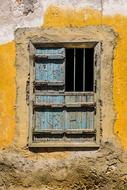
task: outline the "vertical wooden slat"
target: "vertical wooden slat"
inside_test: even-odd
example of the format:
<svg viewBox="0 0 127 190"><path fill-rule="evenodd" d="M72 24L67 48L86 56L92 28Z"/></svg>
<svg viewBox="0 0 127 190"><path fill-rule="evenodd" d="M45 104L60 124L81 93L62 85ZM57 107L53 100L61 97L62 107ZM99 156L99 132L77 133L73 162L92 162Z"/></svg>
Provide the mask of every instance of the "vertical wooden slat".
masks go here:
<svg viewBox="0 0 127 190"><path fill-rule="evenodd" d="M87 128L87 123L86 112L85 109L82 113L82 128L85 129ZM86 96L83 96L83 101L86 102L87 100L86 101Z"/></svg>
<svg viewBox="0 0 127 190"><path fill-rule="evenodd" d="M87 122L87 127L88 129L92 129L93 127L94 113L94 111L88 110L86 114ZM87 96L87 102L92 102L93 97L91 96Z"/></svg>
<svg viewBox="0 0 127 190"><path fill-rule="evenodd" d="M100 142L100 108L99 101L98 101L100 97L100 88L101 84L100 86L101 77L100 79L101 75L100 77L101 63L101 42L97 43L94 49L94 85L96 85L96 91L94 95L94 101L96 101L96 116L94 113L94 126L97 132L96 133L96 143L99 144Z"/></svg>
<svg viewBox="0 0 127 190"><path fill-rule="evenodd" d="M53 113L49 110L48 109L47 115L48 117L44 119L47 120L46 129L47 127L48 125L48 129L53 129L54 128L53 124L53 120L54 118Z"/></svg>
<svg viewBox="0 0 127 190"><path fill-rule="evenodd" d="M29 67L30 79L30 83L29 90L30 88L29 95L29 132L28 130L29 138L29 146L32 142L32 136L34 126L35 122L34 124L34 119L35 115L33 115L34 111L33 113L33 100L34 98L33 89L34 73L34 60L33 58L35 53L35 49L32 43L31 42L30 40L29 47L30 54L29 59L30 62Z"/></svg>
<svg viewBox="0 0 127 190"><path fill-rule="evenodd" d="M39 113L37 112L35 112L35 124L37 129L39 129L40 125L40 118L41 120Z"/></svg>

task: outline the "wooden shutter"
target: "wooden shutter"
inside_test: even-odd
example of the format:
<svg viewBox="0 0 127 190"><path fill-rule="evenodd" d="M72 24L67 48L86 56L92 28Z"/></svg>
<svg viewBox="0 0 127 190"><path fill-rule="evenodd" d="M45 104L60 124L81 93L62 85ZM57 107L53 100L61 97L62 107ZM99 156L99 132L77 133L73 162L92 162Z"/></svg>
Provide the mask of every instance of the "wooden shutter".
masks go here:
<svg viewBox="0 0 127 190"><path fill-rule="evenodd" d="M62 106L64 103L64 95L59 95L60 91L64 93L65 81L65 49L63 48L38 48L40 49L36 49L35 60L35 98L34 102L35 114L35 125L34 132L36 133L40 132L47 133L52 133L59 130L59 131L63 131L64 127L64 112L62 108Z"/></svg>

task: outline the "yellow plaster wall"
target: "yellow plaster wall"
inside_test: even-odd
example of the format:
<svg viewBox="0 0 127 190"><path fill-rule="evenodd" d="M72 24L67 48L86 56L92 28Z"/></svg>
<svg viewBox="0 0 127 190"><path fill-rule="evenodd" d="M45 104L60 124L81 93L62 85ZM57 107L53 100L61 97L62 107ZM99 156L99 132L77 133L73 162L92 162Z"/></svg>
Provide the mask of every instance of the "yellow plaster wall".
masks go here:
<svg viewBox="0 0 127 190"><path fill-rule="evenodd" d="M110 25L119 35L118 42L117 46L115 50L115 54L113 66L114 76L113 95L115 108L117 113L117 118L115 123L114 130L115 134L119 137L121 143L124 148L127 149L127 29L126 31L127 23L127 17L122 15L108 16L102 16L101 12L96 10L88 9L75 10L69 9L64 9L54 6L50 6L47 10L44 17L44 22L43 27L80 27L88 25L98 25L103 24ZM11 42L0 46L0 147L6 146L12 143L15 133L15 101L16 97L15 74L15 43Z"/></svg>
<svg viewBox="0 0 127 190"><path fill-rule="evenodd" d="M119 138L121 143L124 147L126 150L127 148L127 29L126 31L127 23L127 17L120 15L115 15L117 16L109 17L103 17L103 24L107 24L113 27L115 31L119 34L117 46L115 50L115 54L113 66L114 76L113 93L114 103L117 114L116 123L115 121L114 131L116 135L118 135Z"/></svg>
<svg viewBox="0 0 127 190"><path fill-rule="evenodd" d="M15 44L16 43L13 42L3 45L0 46L0 147L3 147L9 145L12 141L14 137L15 131L15 100L16 96L15 77Z"/></svg>
<svg viewBox="0 0 127 190"><path fill-rule="evenodd" d="M97 25L101 23L101 13L95 10L89 9L82 9L78 10L72 9L63 9L59 7L54 6L50 6L47 10L44 16L44 22L43 26L46 27L83 27L85 25Z"/></svg>
<svg viewBox="0 0 127 190"><path fill-rule="evenodd" d="M115 53L113 65L114 78L113 91L113 96L114 100L115 110L117 114L116 123L115 121L114 130L115 134L119 137L121 144L126 150L127 148L127 28L127 17L125 16L120 15L110 16L102 16L101 12L97 11L98 10L86 9L77 10L67 9L63 9L58 7L52 6L50 6L47 10L44 19L44 26L42 27L80 27L90 25L96 25L103 24L111 26L119 35L117 47L115 49Z"/></svg>

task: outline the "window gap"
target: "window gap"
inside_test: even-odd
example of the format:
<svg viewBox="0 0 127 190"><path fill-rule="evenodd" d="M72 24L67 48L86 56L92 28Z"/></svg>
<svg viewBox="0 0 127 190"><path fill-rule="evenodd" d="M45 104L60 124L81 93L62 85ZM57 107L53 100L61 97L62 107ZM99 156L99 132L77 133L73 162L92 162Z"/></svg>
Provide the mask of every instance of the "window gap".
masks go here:
<svg viewBox="0 0 127 190"><path fill-rule="evenodd" d="M86 48L85 51L85 91L93 91L94 76L94 48Z"/></svg>
<svg viewBox="0 0 127 190"><path fill-rule="evenodd" d="M68 91L74 91L74 49L72 48L68 48L70 49L66 49L66 72L65 70L66 75L65 80L65 87L66 85L65 90Z"/></svg>
<svg viewBox="0 0 127 190"><path fill-rule="evenodd" d="M83 91L83 48L79 48L77 49L76 50L76 64L75 77L76 75L75 80L75 91Z"/></svg>

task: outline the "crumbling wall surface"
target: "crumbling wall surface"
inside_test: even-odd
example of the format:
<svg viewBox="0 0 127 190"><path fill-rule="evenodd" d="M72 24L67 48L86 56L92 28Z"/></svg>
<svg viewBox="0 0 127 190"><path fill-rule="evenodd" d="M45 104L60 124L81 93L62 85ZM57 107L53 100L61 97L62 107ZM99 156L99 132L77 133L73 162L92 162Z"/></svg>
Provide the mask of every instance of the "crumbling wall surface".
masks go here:
<svg viewBox="0 0 127 190"><path fill-rule="evenodd" d="M15 137L17 128L16 123L16 97L16 71L15 62L16 52L14 36L14 31L18 28L28 27L32 27L55 28L62 28L64 32L64 27L74 28L72 27L78 28L88 26L99 26L103 28L103 25L109 26L116 32L119 37L118 38L116 48L115 46L114 60L112 60L113 72L112 71L113 77L110 76L110 79L113 80L112 87L109 88L112 90L112 97L111 104L115 104L114 105L116 116L116 120L113 119L114 124L114 128L109 124L105 126L103 132L103 136L108 139L104 131L108 130L112 130L112 132L109 136L115 134L118 138L122 146L127 150L127 113L126 111L127 103L126 99L127 83L126 77L127 73L127 56L126 52L127 46L127 31L125 30L127 21L127 11L126 13L127 1L123 0L118 1L114 0L85 0L87 1L81 0L50 0L52 1L46 0L5 0L1 1L0 12L0 24L1 28L0 33L0 68L1 66L0 75L1 80L0 87L0 147L4 147L12 144ZM105 119L109 122L108 117L103 116L103 124ZM22 131L22 135L27 137L26 131ZM108 110L108 105L106 109ZM108 71L107 76L108 78Z"/></svg>
<svg viewBox="0 0 127 190"><path fill-rule="evenodd" d="M0 190L57 190L127 190L127 110L127 33L126 27L127 23L127 0L51 0L1 0L0 13L0 24L1 28L0 33L0 121L0 148L9 147L0 151ZM55 34L59 33L59 39L62 35L63 41L67 39L75 40L77 38L79 40L98 39L103 41L102 56L101 75L102 79L101 86L101 132L100 136L102 141L99 150L87 150L82 151L78 149L72 151L62 150L59 152L55 152L56 150L45 152L30 150L27 147L28 129L29 125L28 120L28 106L26 103L26 83L29 76L29 60L28 43L32 35L32 40L37 39L43 40L43 31L46 34L44 40L49 39L49 33L53 41L58 39ZM31 31L23 27L40 27L36 32L36 28ZM19 27L17 35L15 42L14 35L14 31ZM79 30L82 37L78 38L79 34ZM57 32L56 28L60 30L62 32ZM82 31L85 27L86 32ZM23 37L26 33L26 38Z"/></svg>
<svg viewBox="0 0 127 190"><path fill-rule="evenodd" d="M127 170L125 161L127 161L127 155L118 149L113 149L112 145L107 143L98 151L85 151L61 152L48 152L42 153L36 152L36 153L25 150L13 149L4 150L0 152L0 190L54 190L102 190L127 190Z"/></svg>
<svg viewBox="0 0 127 190"><path fill-rule="evenodd" d="M114 0L85 0L87 1L79 0L50 0L52 1L46 0L4 0L6 1L1 1L0 14L1 19L0 20L1 31L0 32L0 67L1 65L0 76L1 79L0 88L0 147L4 147L12 144L15 137L17 128L16 123L16 97L16 77L15 73L16 71L15 62L16 52L14 36L14 32L17 28L30 27L37 27L35 26L46 28L62 28L64 32L64 27L74 28L72 27L78 28L88 26L93 26L98 25L103 28L103 25L109 26L116 32L119 37L115 49L114 60L112 60L113 70L113 77L110 76L110 79L113 80L112 87L109 88L112 90L112 96L111 105L114 104L115 111L116 115L116 120L113 119L112 124L114 121L114 128L112 128L112 125L108 124L104 127L103 136L108 139L104 130L112 130L112 132L109 136L114 134L118 137L122 146L126 149L127 147L127 113L126 111L127 103L126 99L127 83L126 77L127 73L127 63L126 65L127 56L126 52L127 46L127 31L125 30L127 21L127 14L126 10L127 4L126 0L122 0L118 1ZM110 123L108 117L103 116L102 121L106 120ZM27 137L26 131L22 131L22 135ZM108 110L108 105L106 109ZM107 76L108 78L108 71Z"/></svg>

